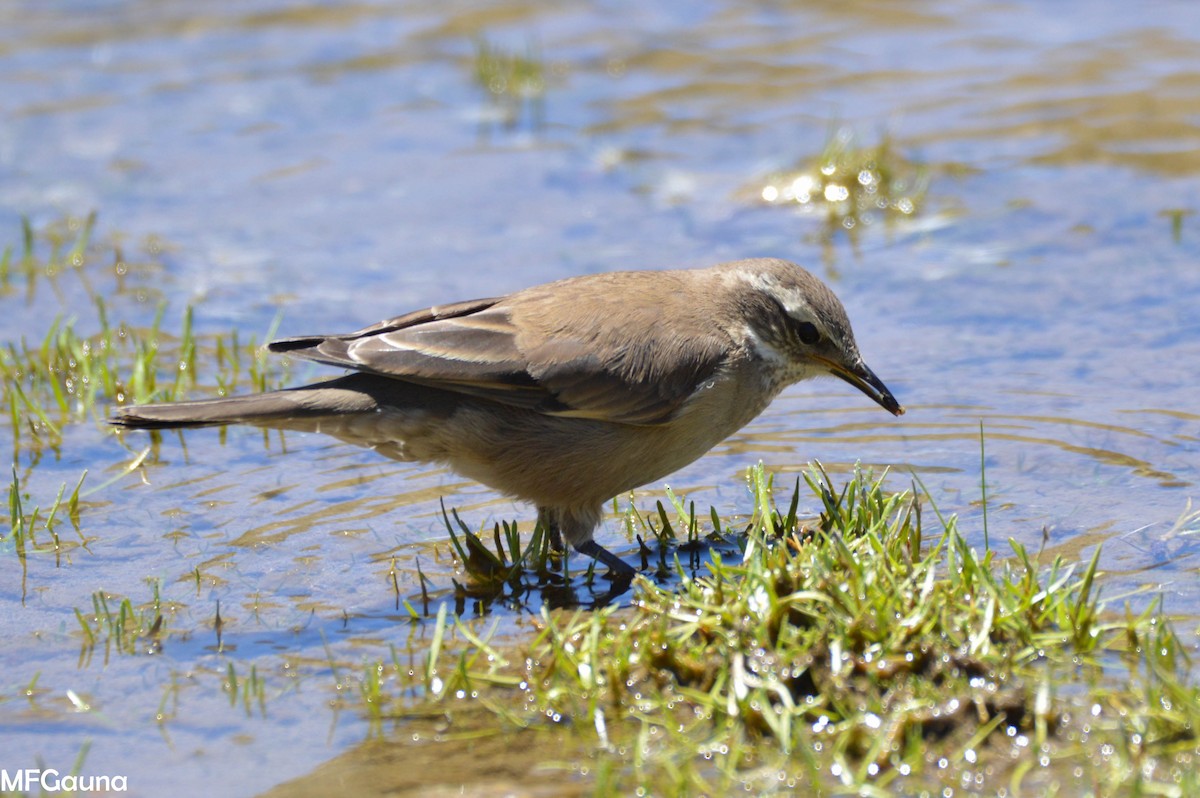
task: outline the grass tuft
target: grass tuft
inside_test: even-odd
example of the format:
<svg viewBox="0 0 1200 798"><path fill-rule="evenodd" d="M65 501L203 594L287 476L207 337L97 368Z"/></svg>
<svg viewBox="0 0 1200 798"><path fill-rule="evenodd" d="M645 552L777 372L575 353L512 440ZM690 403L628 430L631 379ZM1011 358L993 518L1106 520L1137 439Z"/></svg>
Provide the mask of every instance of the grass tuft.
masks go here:
<svg viewBox="0 0 1200 798"><path fill-rule="evenodd" d="M164 641L169 635L164 622L164 605L160 595L160 586L158 580L151 580L152 596L147 603L135 607L128 597L118 599L102 590L93 593L91 612L75 609L75 615L82 638L80 657L80 668L90 663L95 648L100 644L104 646L104 664L108 663L113 653L130 656L139 655L154 655L160 653Z"/></svg>
<svg viewBox="0 0 1200 798"><path fill-rule="evenodd" d="M707 573L666 588L639 579L632 608L542 615L542 632L519 653L471 659L484 668L461 665L456 684L480 691L505 720L525 726L567 722L607 761L605 781L616 793L637 786L710 793L769 789L780 776L822 791L915 791L966 781L1037 792L1080 756L1092 758L1096 786L1118 777L1149 792L1170 785L1186 766L1180 754L1196 748L1200 726L1200 692L1190 682L1185 648L1155 605L1138 615L1116 613L1099 601L1099 553L1080 569L1060 558L1044 564L1013 540L1009 558L971 547L950 516L928 540L922 526L922 496L913 491L887 492L882 477L858 468L840 488L818 464L803 479L823 510L813 521L798 518L798 482L785 513L776 509L772 478L759 466L747 478L756 508L739 558L714 553ZM428 693L435 702L446 695L445 686Z"/></svg>
<svg viewBox="0 0 1200 798"><path fill-rule="evenodd" d="M197 334L193 309L185 307L177 336L162 329L167 306L160 302L149 326L113 319L107 300L92 287L98 272L118 281L116 296L128 290L144 292L145 286L123 287L131 268L118 246L93 242L94 214L83 221L68 219L37 232L23 219L23 248L18 260L9 247L0 258L0 306L20 301L14 289L24 282L26 303L31 302L40 281L49 281L62 308L39 339L0 342L0 406L12 432L15 461L25 452L35 459L45 448L58 453L66 425L106 415L109 403L119 404L177 400L194 391L220 396L238 389L262 391L282 385L287 372L286 359L266 359L253 338L243 343L236 331L226 334ZM162 264L139 264L134 275L157 274ZM115 252L113 265L104 264L103 253L111 248ZM89 300L82 303L70 298L82 290ZM198 363L216 363L214 372L200 369ZM277 316L268 337L279 322Z"/></svg>
<svg viewBox="0 0 1200 798"><path fill-rule="evenodd" d="M747 184L739 193L745 200L773 207L792 208L821 222L821 229L813 238L822 245L825 264L832 272L836 259L834 245L843 235L856 250L863 229L876 224L891 225L922 213L934 169L906 156L889 136L885 135L873 146L862 145L851 130L843 128L832 131L821 152L801 160L791 167L768 174ZM962 172L962 167L942 166L937 171L953 173Z"/></svg>
<svg viewBox="0 0 1200 798"><path fill-rule="evenodd" d="M534 131L544 127L547 71L543 58L533 45L528 46L524 55L511 52L480 38L476 41L473 65L474 82L487 96L493 112L506 130L513 130L525 117Z"/></svg>

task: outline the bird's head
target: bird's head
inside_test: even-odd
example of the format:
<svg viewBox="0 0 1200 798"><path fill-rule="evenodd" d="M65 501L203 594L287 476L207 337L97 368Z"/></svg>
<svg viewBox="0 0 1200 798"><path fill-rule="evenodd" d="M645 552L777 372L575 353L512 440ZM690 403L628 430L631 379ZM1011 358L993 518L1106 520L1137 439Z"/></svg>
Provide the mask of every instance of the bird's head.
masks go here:
<svg viewBox="0 0 1200 798"><path fill-rule="evenodd" d="M773 259L754 259L725 265L727 279L731 280L741 317L747 322L744 332L756 353L776 371L779 381L785 384L829 373L853 385L894 415L902 415L904 410L887 387L866 364L858 350L845 309L835 295L819 278L790 262Z"/></svg>

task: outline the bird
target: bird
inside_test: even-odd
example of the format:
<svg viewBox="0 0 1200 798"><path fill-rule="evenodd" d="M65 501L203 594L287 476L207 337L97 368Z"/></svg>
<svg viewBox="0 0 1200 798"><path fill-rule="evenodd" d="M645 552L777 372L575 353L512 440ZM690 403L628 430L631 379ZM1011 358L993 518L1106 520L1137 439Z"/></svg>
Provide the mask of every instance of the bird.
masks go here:
<svg viewBox="0 0 1200 798"><path fill-rule="evenodd" d="M560 551L569 546L608 567L613 578L631 579L636 569L594 541L605 503L618 495L663 478L694 461L759 415L787 385L828 374L851 384L896 417L905 410L861 357L843 304L819 278L793 262L756 257L696 269L617 271L574 276L496 297L435 306L398 316L347 334L299 336L270 342L268 351L351 370L322 382L256 394L118 408L109 423L120 429L163 429L235 424L323 433L397 460L436 463L537 508L537 519Z"/></svg>

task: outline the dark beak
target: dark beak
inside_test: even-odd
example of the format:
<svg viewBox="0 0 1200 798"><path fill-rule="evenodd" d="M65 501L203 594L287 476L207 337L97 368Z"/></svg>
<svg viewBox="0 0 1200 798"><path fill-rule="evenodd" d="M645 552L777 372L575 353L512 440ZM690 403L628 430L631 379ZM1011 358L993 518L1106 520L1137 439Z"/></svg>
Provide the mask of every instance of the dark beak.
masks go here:
<svg viewBox="0 0 1200 798"><path fill-rule="evenodd" d="M857 388L895 416L903 415L905 411L890 391L866 364L860 361L851 368L822 358L821 360L831 373Z"/></svg>

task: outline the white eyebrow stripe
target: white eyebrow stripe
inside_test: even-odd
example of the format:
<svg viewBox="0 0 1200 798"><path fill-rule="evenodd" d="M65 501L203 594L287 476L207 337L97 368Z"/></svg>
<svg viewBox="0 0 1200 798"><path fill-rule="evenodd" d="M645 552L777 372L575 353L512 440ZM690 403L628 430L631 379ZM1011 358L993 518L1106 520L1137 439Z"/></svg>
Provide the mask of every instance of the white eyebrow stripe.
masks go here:
<svg viewBox="0 0 1200 798"><path fill-rule="evenodd" d="M779 365L783 365L789 362L789 357L764 339L751 327L747 325L742 328L744 337L749 343L754 353L763 360Z"/></svg>
<svg viewBox="0 0 1200 798"><path fill-rule="evenodd" d="M829 335L819 316L800 290L783 291L777 281L762 273L736 271L723 276L728 283L737 282L748 285L754 290L769 295L782 305L790 318L800 321L808 321L816 324L823 335Z"/></svg>

